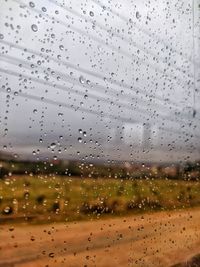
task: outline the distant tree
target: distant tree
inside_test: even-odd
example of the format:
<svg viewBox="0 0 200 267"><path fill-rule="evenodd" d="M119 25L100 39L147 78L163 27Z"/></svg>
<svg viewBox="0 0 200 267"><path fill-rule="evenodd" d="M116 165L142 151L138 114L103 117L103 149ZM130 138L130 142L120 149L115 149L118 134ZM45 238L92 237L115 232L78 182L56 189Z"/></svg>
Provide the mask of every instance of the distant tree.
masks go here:
<svg viewBox="0 0 200 267"><path fill-rule="evenodd" d="M3 179L5 175L6 175L10 172L4 167L1 167L0 170L0 179Z"/></svg>

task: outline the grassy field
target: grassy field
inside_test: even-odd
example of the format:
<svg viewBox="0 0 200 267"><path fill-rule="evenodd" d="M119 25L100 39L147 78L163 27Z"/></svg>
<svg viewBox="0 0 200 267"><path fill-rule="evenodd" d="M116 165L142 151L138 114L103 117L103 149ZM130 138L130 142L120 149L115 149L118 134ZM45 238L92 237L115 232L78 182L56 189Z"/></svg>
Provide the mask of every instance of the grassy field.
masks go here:
<svg viewBox="0 0 200 267"><path fill-rule="evenodd" d="M15 219L15 222L20 221L29 220L35 222L70 221L77 220L83 220L108 216L118 216L127 214L157 210L175 209L191 207L200 205L200 183L196 181L191 182L172 180L130 180L108 179L83 179L75 177L71 178L63 176L30 176L13 176L4 180L0 180L0 222L4 223Z"/></svg>

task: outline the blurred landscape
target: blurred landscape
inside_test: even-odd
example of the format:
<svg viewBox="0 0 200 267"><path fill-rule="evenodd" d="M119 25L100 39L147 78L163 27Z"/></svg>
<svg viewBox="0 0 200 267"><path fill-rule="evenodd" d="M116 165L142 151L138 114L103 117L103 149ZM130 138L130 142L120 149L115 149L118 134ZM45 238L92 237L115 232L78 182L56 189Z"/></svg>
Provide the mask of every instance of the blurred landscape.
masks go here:
<svg viewBox="0 0 200 267"><path fill-rule="evenodd" d="M10 222L15 223L19 222L48 223L58 221L69 221L97 219L104 217L117 216L123 216L138 213L153 211L178 209L195 207L200 205L200 184L199 180L200 174L200 164L198 161L194 162L188 162L184 164L151 164L122 162L110 164L106 163L99 164L75 161L64 161L60 160L46 161L22 161L12 158L10 154L1 153L0 170L0 222L5 223Z"/></svg>

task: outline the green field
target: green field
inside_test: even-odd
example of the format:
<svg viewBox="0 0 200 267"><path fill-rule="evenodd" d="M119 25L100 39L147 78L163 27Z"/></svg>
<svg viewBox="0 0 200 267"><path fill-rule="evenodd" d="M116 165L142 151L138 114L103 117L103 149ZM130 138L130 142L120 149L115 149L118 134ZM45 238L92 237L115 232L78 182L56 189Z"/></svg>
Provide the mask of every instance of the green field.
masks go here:
<svg viewBox="0 0 200 267"><path fill-rule="evenodd" d="M68 221L99 218L107 216L118 216L141 212L156 210L178 209L192 207L200 205L200 182L196 181L182 181L161 179L137 180L99 179L83 179L74 177L70 178L66 176L30 176L13 176L0 181L0 222L17 221L31 220L35 222L50 221Z"/></svg>

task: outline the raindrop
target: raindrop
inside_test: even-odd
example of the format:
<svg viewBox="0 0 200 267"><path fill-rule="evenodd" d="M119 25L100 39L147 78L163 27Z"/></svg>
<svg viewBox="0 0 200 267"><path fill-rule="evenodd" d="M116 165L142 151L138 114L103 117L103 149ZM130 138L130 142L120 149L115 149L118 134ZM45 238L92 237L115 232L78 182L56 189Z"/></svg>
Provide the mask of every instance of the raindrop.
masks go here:
<svg viewBox="0 0 200 267"><path fill-rule="evenodd" d="M39 31L38 30L38 28L36 24L32 24L31 27L31 29L35 32Z"/></svg>
<svg viewBox="0 0 200 267"><path fill-rule="evenodd" d="M55 143L51 143L50 148L53 149L57 146L56 145Z"/></svg>
<svg viewBox="0 0 200 267"><path fill-rule="evenodd" d="M12 212L12 208L8 206L7 205L4 209L4 213L7 214L11 213Z"/></svg>
<svg viewBox="0 0 200 267"><path fill-rule="evenodd" d="M37 109L34 109L33 112L35 115L37 113Z"/></svg>
<svg viewBox="0 0 200 267"><path fill-rule="evenodd" d="M29 2L29 6L32 8L36 7L35 6L34 2Z"/></svg>
<svg viewBox="0 0 200 267"><path fill-rule="evenodd" d="M4 39L4 35L2 34L0 34L0 39Z"/></svg>
<svg viewBox="0 0 200 267"><path fill-rule="evenodd" d="M59 47L60 50L63 50L64 48L63 44L62 46L61 44Z"/></svg>
<svg viewBox="0 0 200 267"><path fill-rule="evenodd" d="M42 7L42 11L45 12L47 11L46 7Z"/></svg>
<svg viewBox="0 0 200 267"><path fill-rule="evenodd" d="M80 143L82 143L82 138L80 136L78 139L79 144Z"/></svg>
<svg viewBox="0 0 200 267"><path fill-rule="evenodd" d="M92 11L90 11L89 14L92 18L94 16L94 12Z"/></svg>
<svg viewBox="0 0 200 267"><path fill-rule="evenodd" d="M31 236L30 240L33 241L35 241L35 237L33 236Z"/></svg>
<svg viewBox="0 0 200 267"><path fill-rule="evenodd" d="M82 84L84 84L85 80L84 82L84 77L82 76L79 77L79 82Z"/></svg>
<svg viewBox="0 0 200 267"><path fill-rule="evenodd" d="M141 16L139 12L137 10L136 14L136 18L139 19L140 19Z"/></svg>
<svg viewBox="0 0 200 267"><path fill-rule="evenodd" d="M10 226L12 227L9 227L9 231L14 231L14 226Z"/></svg>

